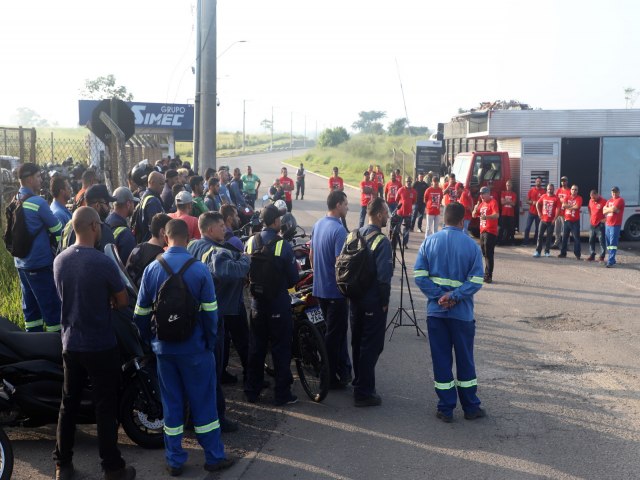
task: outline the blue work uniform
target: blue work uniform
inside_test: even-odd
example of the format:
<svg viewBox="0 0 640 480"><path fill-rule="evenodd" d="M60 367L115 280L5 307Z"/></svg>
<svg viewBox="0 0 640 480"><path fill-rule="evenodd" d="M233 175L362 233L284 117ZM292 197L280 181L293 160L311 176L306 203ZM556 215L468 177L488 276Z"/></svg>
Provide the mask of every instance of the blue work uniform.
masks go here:
<svg viewBox="0 0 640 480"><path fill-rule="evenodd" d="M51 202L50 208L55 217L59 220L63 228L68 222L70 222L72 218L72 214L67 207L59 202L55 199Z"/></svg>
<svg viewBox="0 0 640 480"><path fill-rule="evenodd" d="M32 247L28 255L23 258L14 257L14 263L19 275L22 293L22 307L25 319L25 329L30 332L42 332L46 327L46 331L60 331L61 303L57 293L53 275L53 249L60 240L62 225L51 211L46 201L28 188L23 186L19 190L18 195L21 201L28 195L33 195L23 202L23 210L27 229L30 235L34 236Z"/></svg>
<svg viewBox="0 0 640 480"><path fill-rule="evenodd" d="M61 239L58 248L58 253L60 253L70 246L74 244L76 240L76 235L71 222L66 225L62 231ZM101 252L104 252L104 249L107 244L114 244L115 242L113 231L110 226L105 223L101 223L101 238L95 248Z"/></svg>
<svg viewBox="0 0 640 480"><path fill-rule="evenodd" d="M185 398L189 403L195 431L198 441L205 451L206 464L217 464L225 458L216 405L216 384L215 361L216 334L218 319L216 296L210 273L202 263L196 262L187 269L183 276L184 282L195 300L200 304L200 317L190 338L181 342L160 341L152 331L151 324L152 308L161 285L170 276L156 259L144 271L134 313L134 319L144 339L149 340L156 355L165 423L164 430L167 464L175 469L180 467L187 461L187 453L182 447ZM173 272L177 272L192 257L184 247L170 247L162 256Z"/></svg>
<svg viewBox="0 0 640 480"><path fill-rule="evenodd" d="M141 237L136 232L136 237L141 239L142 242L148 241L151 237L150 225L154 215L161 213L165 213L162 202L157 194L148 188L143 194L141 198L141 204L140 208L142 209L141 222L143 224L139 226L142 228Z"/></svg>
<svg viewBox="0 0 640 480"><path fill-rule="evenodd" d="M128 224L126 219L114 212L111 212L104 222L111 227L113 235L119 256L123 263L126 263L132 250L135 248L136 244L135 238Z"/></svg>
<svg viewBox="0 0 640 480"><path fill-rule="evenodd" d="M273 299L264 299L252 298L251 309L249 348L247 376L245 387L245 393L249 401L255 401L259 395L264 383L264 364L267 346L270 342L272 356L275 372L275 403L285 403L291 396L290 388L293 381L290 366L291 361L292 321L291 298L288 291L298 280L298 272L292 246L287 242L281 239L268 247L273 251L276 258L276 262L282 278L281 283L278 287L278 293ZM267 245L278 237L278 232L273 229L266 227L259 233L263 245ZM247 243L247 254L254 252L255 239L253 236Z"/></svg>
<svg viewBox="0 0 640 480"><path fill-rule="evenodd" d="M458 397L465 413L473 413L479 409L480 401L477 396L477 382L473 352L475 328L473 295L482 288L484 272L480 247L459 227L447 226L441 231L429 236L421 245L414 268L415 282L428 299L427 312L427 323L434 375L436 392L439 398L438 409L446 417L452 416ZM450 298L457 302L452 308L444 308L438 304L438 300L446 293L450 293ZM455 381L452 371L453 359L451 349L455 350L457 377Z"/></svg>
<svg viewBox="0 0 640 480"><path fill-rule="evenodd" d="M376 395L375 380L375 367L379 357L383 350L387 313L383 308L389 305L391 282L393 274L392 251L390 241L381 231L380 227L370 224L359 229L361 235L365 237L372 235L367 241L369 252L370 271L375 272L375 278L366 294L360 299L352 299L349 306L352 335L352 357L354 373L354 378L352 384L354 388L354 399L363 400ZM347 238L347 243L353 239L353 231Z"/></svg>

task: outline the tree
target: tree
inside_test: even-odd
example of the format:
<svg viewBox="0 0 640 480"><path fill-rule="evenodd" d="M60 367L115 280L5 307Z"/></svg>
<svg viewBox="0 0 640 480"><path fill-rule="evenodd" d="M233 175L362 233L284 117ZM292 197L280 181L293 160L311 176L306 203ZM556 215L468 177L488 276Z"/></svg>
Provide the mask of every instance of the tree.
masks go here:
<svg viewBox="0 0 640 480"><path fill-rule="evenodd" d="M134 97L132 93L128 92L127 88L122 85L116 86L116 77L112 74L105 76L100 76L93 80L86 79L84 88L80 92L82 96L88 99L100 100L109 98L116 98L125 101L132 101Z"/></svg>
<svg viewBox="0 0 640 480"><path fill-rule="evenodd" d="M405 134L408 126L408 122L406 118L399 118L390 123L387 129L389 135L396 136Z"/></svg>
<svg viewBox="0 0 640 480"><path fill-rule="evenodd" d="M260 124L265 130L266 131L270 131L272 128L272 121L268 119L264 119Z"/></svg>
<svg viewBox="0 0 640 480"><path fill-rule="evenodd" d="M32 109L27 107L19 107L12 116L12 120L15 124L20 126L37 127L43 127L48 126L48 121L40 117L38 113Z"/></svg>
<svg viewBox="0 0 640 480"><path fill-rule="evenodd" d="M352 127L362 133L371 133L378 134L384 132L384 128L378 120L386 117L386 112L380 111L362 111L358 114L360 118L352 124Z"/></svg>
<svg viewBox="0 0 640 480"><path fill-rule="evenodd" d="M324 130L320 135L318 139L318 144L322 147L332 147L340 144L350 139L349 135L344 127L337 127L333 129L329 128Z"/></svg>

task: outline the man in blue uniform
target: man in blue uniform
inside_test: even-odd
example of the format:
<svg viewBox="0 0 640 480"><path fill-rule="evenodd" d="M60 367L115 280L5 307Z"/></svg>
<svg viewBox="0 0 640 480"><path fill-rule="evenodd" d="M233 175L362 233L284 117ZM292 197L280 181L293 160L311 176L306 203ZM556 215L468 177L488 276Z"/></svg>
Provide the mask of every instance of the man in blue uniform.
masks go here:
<svg viewBox="0 0 640 480"><path fill-rule="evenodd" d="M239 354L243 368L246 368L248 349L248 325L240 315L240 309L244 308L243 299L243 293L244 281L248 274L251 261L246 253L232 251L225 244L225 225L222 214L218 212L206 212L199 217L198 223L202 238L191 242L188 247L189 253L206 265L212 276L219 301L218 312L224 321L219 321L217 337L216 359L218 383L217 388L218 412L223 432L237 430L237 424L226 419L224 395L220 387L224 364L225 348L229 348L225 340L225 332L229 330Z"/></svg>
<svg viewBox="0 0 640 480"><path fill-rule="evenodd" d="M391 243L381 230L387 226L389 218L389 209L383 198L377 196L367 206L368 225L364 226L359 229L361 235L366 239L369 252L370 271L375 273L375 278L364 296L350 302L350 316L352 335L352 354L354 373L353 385L354 389L354 405L358 407L377 406L382 404L382 397L376 393L375 380L375 367L384 345L384 337L393 272Z"/></svg>
<svg viewBox="0 0 640 480"><path fill-rule="evenodd" d="M156 355L163 407L167 469L172 476L181 475L188 454L182 447L185 399L189 402L195 433L205 453L205 471L215 471L230 467L234 460L225 458L216 405L216 380L215 361L216 335L218 318L216 297L211 276L204 264L196 262L188 267L183 276L186 286L193 297L200 305L199 318L189 339L177 342L159 340L151 326L152 308L161 286L169 276L157 259L145 269L133 317L144 339L149 340ZM189 237L188 228L183 220L175 219L168 222L165 229L169 249L161 256L176 274L192 257L186 249Z"/></svg>
<svg viewBox="0 0 640 480"><path fill-rule="evenodd" d="M245 395L250 403L256 402L264 383L264 362L268 343L270 342L275 374L275 405L280 406L297 403L297 397L291 393L292 376L290 367L291 357L292 327L291 299L288 291L297 281L298 273L295 259L291 245L277 236L281 226L279 209L273 205L269 205L261 211L260 218L265 226L262 231L250 239L247 245L247 254L257 253L256 238L259 234L262 245L274 254L278 270L277 276L281 279L277 288L278 294L272 298L253 297L251 307L250 333L247 375L245 386Z"/></svg>
<svg viewBox="0 0 640 480"><path fill-rule="evenodd" d="M19 274L22 293L22 306L25 319L26 330L30 332L42 332L46 327L46 331L60 331L60 321L61 305L55 286L52 267L54 258L52 249L60 240L62 225L51 211L46 201L38 195L41 187L42 180L39 167L32 163L25 163L18 170L18 176L21 186L18 193L18 199L23 202L23 208L27 230L34 238L30 252L23 258L14 257L14 262Z"/></svg>
<svg viewBox="0 0 640 480"><path fill-rule="evenodd" d="M163 191L165 184L165 176L158 172L150 172L148 179L148 183L147 190L142 194L140 207L142 210L141 221L139 225L133 225L133 229L140 229L140 232L134 231L136 238L143 242L148 241L151 237L150 227L152 218L158 213L165 213L160 195Z"/></svg>
<svg viewBox="0 0 640 480"><path fill-rule="evenodd" d="M72 219L72 214L66 206L72 196L72 190L67 179L59 175L55 175L50 182L50 192L54 198L50 206L51 211L61 223L63 228Z"/></svg>
<svg viewBox="0 0 640 480"><path fill-rule="evenodd" d="M477 244L463 232L464 207L458 203L449 203L444 212L445 229L428 237L421 245L414 269L415 282L428 299L427 314L427 324L435 381L435 389L439 399L436 417L447 423L451 422L458 397L464 412L464 418L470 420L485 417L485 412L477 395L477 382L473 352L475 329L473 295L482 288L484 271L481 251ZM455 350L457 377L455 381L452 371L453 359L451 349Z"/></svg>
<svg viewBox="0 0 640 480"><path fill-rule="evenodd" d="M131 191L126 187L119 187L113 192L114 204L114 209L105 220L105 223L111 227L120 259L125 263L136 244L135 238L126 220L133 214L134 208L137 202Z"/></svg>

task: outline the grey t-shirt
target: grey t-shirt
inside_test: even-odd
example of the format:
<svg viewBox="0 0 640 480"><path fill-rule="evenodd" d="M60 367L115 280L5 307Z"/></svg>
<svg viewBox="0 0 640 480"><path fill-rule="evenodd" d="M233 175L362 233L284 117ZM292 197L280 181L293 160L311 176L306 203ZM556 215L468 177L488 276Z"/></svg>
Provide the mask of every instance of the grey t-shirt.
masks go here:
<svg viewBox="0 0 640 480"><path fill-rule="evenodd" d="M110 296L125 289L114 262L102 253L93 248L72 245L56 257L53 265L55 285L62 303L62 312L61 317L63 350L83 352L108 350L116 346L116 339L112 324L111 315Z"/></svg>

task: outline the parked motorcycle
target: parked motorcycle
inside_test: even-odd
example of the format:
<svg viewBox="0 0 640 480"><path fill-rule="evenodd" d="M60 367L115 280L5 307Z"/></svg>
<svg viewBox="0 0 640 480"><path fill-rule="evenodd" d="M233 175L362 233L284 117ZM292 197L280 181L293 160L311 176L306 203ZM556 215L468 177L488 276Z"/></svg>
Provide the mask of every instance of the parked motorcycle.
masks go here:
<svg viewBox="0 0 640 480"><path fill-rule="evenodd" d="M14 464L14 456L12 446L10 440L4 431L0 426L0 480L7 480L11 478ZM8 396L6 399L4 393L1 389L0 392L0 415L8 404Z"/></svg>

